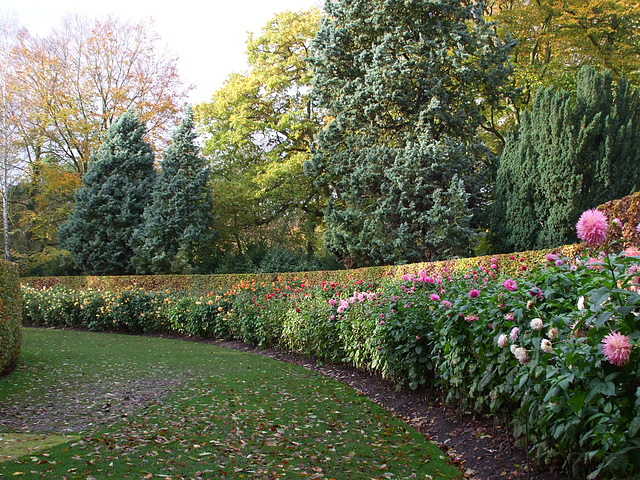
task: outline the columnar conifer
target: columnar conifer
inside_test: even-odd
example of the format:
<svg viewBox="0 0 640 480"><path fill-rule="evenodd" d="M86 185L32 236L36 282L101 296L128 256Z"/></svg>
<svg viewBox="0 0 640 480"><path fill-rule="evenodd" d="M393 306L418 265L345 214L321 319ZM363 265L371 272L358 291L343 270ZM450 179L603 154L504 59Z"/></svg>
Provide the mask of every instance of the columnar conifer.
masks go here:
<svg viewBox="0 0 640 480"><path fill-rule="evenodd" d="M622 77L614 87L609 71L600 72L592 67L583 67L578 74L576 92L570 92L549 88L539 89L530 110L522 114L520 124L508 137L498 168L492 230L493 242L498 249L505 251L516 251L558 246L576 241L575 224L582 212L610 200L620 198L640 189L640 117L640 97Z"/></svg>

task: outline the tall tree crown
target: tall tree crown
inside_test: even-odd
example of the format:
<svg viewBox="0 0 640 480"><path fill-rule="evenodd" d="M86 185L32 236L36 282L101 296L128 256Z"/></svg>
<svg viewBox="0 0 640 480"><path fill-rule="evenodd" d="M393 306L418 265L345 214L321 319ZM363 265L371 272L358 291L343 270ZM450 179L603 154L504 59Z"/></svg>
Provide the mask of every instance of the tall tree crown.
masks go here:
<svg viewBox="0 0 640 480"><path fill-rule="evenodd" d="M486 149L477 134L485 104L496 104L507 89L510 72L506 59L512 45L498 38L471 2L444 0L426 2L415 0L356 0L326 2L327 15L315 39L313 60L314 72L313 93L327 114L327 126L319 133L311 161L305 164L306 171L332 198L325 215L328 246L335 252L359 264L417 261L436 257L446 250L430 233L429 212L434 205L434 192L455 191L454 184L462 181L468 198L467 209L477 209L482 205L489 164ZM469 246L469 236L460 242ZM457 232L469 232L464 227Z"/></svg>

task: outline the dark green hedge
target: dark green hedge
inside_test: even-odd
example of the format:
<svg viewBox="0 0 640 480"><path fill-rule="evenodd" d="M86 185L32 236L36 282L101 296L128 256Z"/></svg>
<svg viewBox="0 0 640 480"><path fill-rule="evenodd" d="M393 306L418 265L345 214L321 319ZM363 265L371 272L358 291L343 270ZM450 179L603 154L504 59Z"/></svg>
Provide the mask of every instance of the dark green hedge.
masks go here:
<svg viewBox="0 0 640 480"><path fill-rule="evenodd" d="M21 297L20 284L17 266L13 264L0 260L0 376L7 374L13 369L19 357L22 344L22 335L21 326L22 322L21 311Z"/></svg>

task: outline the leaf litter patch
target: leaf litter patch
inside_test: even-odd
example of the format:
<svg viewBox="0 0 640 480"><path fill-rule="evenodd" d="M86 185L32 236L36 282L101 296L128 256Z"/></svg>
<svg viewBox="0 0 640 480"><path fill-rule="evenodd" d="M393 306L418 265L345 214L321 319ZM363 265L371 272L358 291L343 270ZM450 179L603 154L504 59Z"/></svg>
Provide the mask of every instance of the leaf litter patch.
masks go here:
<svg viewBox="0 0 640 480"><path fill-rule="evenodd" d="M153 406L162 404L162 399L180 387L184 382L168 378L146 378L119 382L110 382L92 383L90 391L79 384L72 395L59 395L53 387L45 396L46 402L34 404L29 402L21 401L0 406L0 432L43 433L59 433L66 434L81 433L120 421L135 413Z"/></svg>

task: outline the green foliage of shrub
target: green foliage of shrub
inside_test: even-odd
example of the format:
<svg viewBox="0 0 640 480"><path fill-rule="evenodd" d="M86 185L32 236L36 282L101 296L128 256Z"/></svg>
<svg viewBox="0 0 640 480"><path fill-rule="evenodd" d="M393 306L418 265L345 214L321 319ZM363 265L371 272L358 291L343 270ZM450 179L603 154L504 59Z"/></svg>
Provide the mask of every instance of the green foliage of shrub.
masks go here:
<svg viewBox="0 0 640 480"><path fill-rule="evenodd" d="M22 343L21 320L21 301L20 286L17 266L0 260L0 377L13 369L19 357Z"/></svg>

